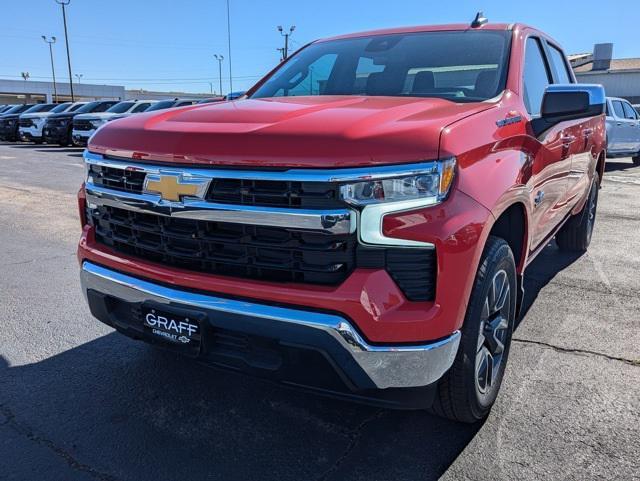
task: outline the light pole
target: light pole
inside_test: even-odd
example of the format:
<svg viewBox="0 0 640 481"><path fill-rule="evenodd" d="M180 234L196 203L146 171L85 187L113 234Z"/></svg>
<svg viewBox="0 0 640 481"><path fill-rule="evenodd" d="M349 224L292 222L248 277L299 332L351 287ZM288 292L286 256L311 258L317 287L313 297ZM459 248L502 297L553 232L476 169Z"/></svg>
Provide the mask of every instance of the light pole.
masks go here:
<svg viewBox="0 0 640 481"><path fill-rule="evenodd" d="M218 61L219 71L219 84L220 94L221 96L223 91L222 86L222 63L224 59L224 55L214 54L214 58Z"/></svg>
<svg viewBox="0 0 640 481"><path fill-rule="evenodd" d="M78 80L78 84L81 84L81 79L83 76L83 74L79 74L77 73L75 74L74 74Z"/></svg>
<svg viewBox="0 0 640 481"><path fill-rule="evenodd" d="M53 58L52 45L57 41L55 36L48 38L44 35L42 35L42 40L49 45L50 56L52 72L53 81L54 99L54 103L57 103L58 99L57 98L57 92L55 74L54 62Z"/></svg>
<svg viewBox="0 0 640 481"><path fill-rule="evenodd" d="M68 38L66 18L66 13L65 6L69 5L71 0L54 0L59 4L60 4L62 8L63 18L65 37L66 49L68 65L69 80L71 97L72 102L75 102L74 96L72 80L72 75L70 58Z"/></svg>
<svg viewBox="0 0 640 481"><path fill-rule="evenodd" d="M294 25L289 28L288 32L285 32L282 26L278 26L277 28L280 33L284 38L285 40L284 47L282 51L282 60L286 60L288 57L288 48L289 38L293 33L296 27Z"/></svg>
<svg viewBox="0 0 640 481"><path fill-rule="evenodd" d="M230 0L226 0L227 12L227 19L228 41L228 54L229 76L229 84L230 86L229 93L233 92L232 77L231 49L231 42L230 19ZM221 93L222 95L222 90Z"/></svg>

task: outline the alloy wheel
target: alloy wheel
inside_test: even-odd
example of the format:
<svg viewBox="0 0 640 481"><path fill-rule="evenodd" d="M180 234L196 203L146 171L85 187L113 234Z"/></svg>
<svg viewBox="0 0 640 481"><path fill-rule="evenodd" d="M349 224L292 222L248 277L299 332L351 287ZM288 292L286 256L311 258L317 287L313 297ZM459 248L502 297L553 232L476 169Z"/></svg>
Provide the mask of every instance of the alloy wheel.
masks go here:
<svg viewBox="0 0 640 481"><path fill-rule="evenodd" d="M509 324L511 305L511 294L509 278L505 270L500 270L494 276L485 300L481 316L481 322L477 344L475 377L476 387L481 397L489 397L496 386L503 360Z"/></svg>

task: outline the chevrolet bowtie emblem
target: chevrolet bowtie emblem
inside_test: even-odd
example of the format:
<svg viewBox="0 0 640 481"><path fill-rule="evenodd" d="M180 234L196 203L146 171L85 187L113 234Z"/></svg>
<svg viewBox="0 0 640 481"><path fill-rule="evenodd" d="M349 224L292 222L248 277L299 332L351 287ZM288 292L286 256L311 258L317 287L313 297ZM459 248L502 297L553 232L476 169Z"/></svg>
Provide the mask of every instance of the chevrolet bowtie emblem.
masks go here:
<svg viewBox="0 0 640 481"><path fill-rule="evenodd" d="M209 184L209 179L193 177L186 177L181 174L168 173L164 174L147 174L144 185L144 191L147 193L155 193L160 194L162 200L180 202L184 196L190 197L204 198Z"/></svg>

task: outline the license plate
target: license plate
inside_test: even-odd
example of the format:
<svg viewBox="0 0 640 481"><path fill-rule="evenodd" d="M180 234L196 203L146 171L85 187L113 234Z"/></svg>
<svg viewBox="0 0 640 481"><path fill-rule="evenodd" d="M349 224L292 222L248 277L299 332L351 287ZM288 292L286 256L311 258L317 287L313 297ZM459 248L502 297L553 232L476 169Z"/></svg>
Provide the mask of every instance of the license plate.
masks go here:
<svg viewBox="0 0 640 481"><path fill-rule="evenodd" d="M199 353L201 344L201 328L204 314L200 313L195 313L178 310L166 310L155 306L145 305L142 309L143 324L146 331L151 338L164 343L176 349L195 356Z"/></svg>

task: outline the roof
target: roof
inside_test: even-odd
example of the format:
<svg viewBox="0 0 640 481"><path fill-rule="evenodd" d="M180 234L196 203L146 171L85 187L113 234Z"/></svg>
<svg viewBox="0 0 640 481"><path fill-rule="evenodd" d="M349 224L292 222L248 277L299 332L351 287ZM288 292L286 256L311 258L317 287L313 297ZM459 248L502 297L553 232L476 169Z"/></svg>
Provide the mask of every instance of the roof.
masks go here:
<svg viewBox="0 0 640 481"><path fill-rule="evenodd" d="M605 72L635 70L640 70L640 58L628 58L626 59L612 59L611 62L610 68L606 70L598 70L596 71L592 70L593 65L592 61L579 66L574 68L575 73L601 72Z"/></svg>
<svg viewBox="0 0 640 481"><path fill-rule="evenodd" d="M467 23L436 25L428 25L401 27L367 31L353 33L326 38L317 41L320 42L334 40L367 36L390 34L398 34L422 32L437 31L466 30L509 30L517 26L525 26L520 24L492 23L488 23L476 28L470 27L471 21Z"/></svg>

